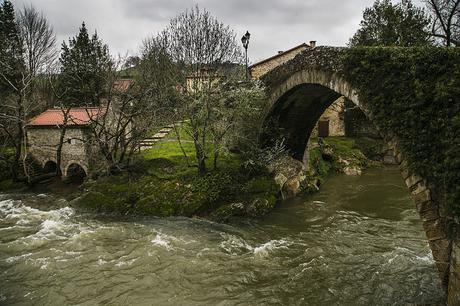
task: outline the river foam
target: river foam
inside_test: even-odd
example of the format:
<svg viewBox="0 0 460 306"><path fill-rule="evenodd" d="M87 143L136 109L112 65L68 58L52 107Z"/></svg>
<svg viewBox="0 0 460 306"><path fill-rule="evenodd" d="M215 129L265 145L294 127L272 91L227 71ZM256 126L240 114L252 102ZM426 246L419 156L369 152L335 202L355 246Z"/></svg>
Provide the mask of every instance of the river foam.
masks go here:
<svg viewBox="0 0 460 306"><path fill-rule="evenodd" d="M226 239L220 243L220 247L225 253L233 255L251 254L251 253L257 257L266 257L278 250L284 249L284 250L288 249L292 242L285 238L275 240L271 240L265 243L258 245L253 246L242 238L234 235L223 234L221 235Z"/></svg>

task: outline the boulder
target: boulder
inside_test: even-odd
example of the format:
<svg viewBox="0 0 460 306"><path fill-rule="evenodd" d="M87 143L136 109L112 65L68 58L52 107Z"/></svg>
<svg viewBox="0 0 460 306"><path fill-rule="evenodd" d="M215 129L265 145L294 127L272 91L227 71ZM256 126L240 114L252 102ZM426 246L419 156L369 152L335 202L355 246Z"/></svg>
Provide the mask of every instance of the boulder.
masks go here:
<svg viewBox="0 0 460 306"><path fill-rule="evenodd" d="M268 165L267 164L267 169L274 179L275 183L279 186L283 199L291 198L295 196L299 193L301 184L306 178L305 174L306 168L303 163L289 156L285 155Z"/></svg>
<svg viewBox="0 0 460 306"><path fill-rule="evenodd" d="M268 199L262 198L255 198L257 199L253 200L251 204L250 204L246 207L246 211L248 215L253 217L257 217L265 215L271 211L275 205L277 201L269 201Z"/></svg>
<svg viewBox="0 0 460 306"><path fill-rule="evenodd" d="M344 174L350 176L360 176L362 173L362 169L360 167L354 166L348 166L344 168L343 171Z"/></svg>

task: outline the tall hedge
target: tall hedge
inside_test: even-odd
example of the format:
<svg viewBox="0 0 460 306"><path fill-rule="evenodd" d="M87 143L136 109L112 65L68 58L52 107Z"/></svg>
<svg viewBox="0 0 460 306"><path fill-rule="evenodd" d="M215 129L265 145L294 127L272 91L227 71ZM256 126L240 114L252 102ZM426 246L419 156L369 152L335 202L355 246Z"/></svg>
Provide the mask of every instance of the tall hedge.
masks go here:
<svg viewBox="0 0 460 306"><path fill-rule="evenodd" d="M345 52L343 69L346 79L358 90L360 100L368 106L375 117L375 123L387 134L393 135L399 138L401 147L409 164L409 168L427 179L430 184L435 187L435 197L445 212L460 217L460 48L442 48L432 47L410 48L367 48L351 48Z"/></svg>

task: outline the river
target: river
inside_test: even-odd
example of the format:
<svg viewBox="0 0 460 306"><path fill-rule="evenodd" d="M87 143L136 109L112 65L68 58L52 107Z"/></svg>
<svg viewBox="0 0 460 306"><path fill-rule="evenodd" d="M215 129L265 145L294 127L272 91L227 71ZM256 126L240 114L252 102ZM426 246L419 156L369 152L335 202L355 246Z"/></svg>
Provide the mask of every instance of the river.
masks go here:
<svg viewBox="0 0 460 306"><path fill-rule="evenodd" d="M0 305L94 305L99 304L122 305L397 305L438 303L443 299L437 274L420 222L408 193L396 168L371 169L359 177L334 176L328 179L320 192L311 197L302 197L283 203L268 216L259 220L241 220L228 225L187 218L144 218L99 216L81 212L70 207L65 199L48 194L0 194Z"/></svg>

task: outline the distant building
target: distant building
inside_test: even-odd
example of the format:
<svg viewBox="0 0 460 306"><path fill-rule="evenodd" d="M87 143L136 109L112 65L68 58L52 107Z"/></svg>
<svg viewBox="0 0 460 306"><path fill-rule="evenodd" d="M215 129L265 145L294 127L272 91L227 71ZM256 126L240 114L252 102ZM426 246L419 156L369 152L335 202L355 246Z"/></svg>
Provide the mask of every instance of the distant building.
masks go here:
<svg viewBox="0 0 460 306"><path fill-rule="evenodd" d="M312 137L345 136L345 123L344 119L345 105L345 99L342 97L337 100L323 113L311 134ZM278 54L258 62L249 67L251 76L254 79L258 79L270 71L292 59L301 52L307 50L307 49L316 47L316 42L311 40L310 44L303 43L286 51L279 51Z"/></svg>
<svg viewBox="0 0 460 306"><path fill-rule="evenodd" d="M316 47L316 42L311 40L310 44L303 43L290 49L286 51L280 51L275 55L263 60L251 65L249 68L252 79L258 79L265 74L280 65L294 58L298 54L307 49Z"/></svg>
<svg viewBox="0 0 460 306"><path fill-rule="evenodd" d="M210 89L217 88L218 84L223 80L223 76L218 74L214 69L208 68L201 68L200 70L195 72L191 74L186 77L186 86L187 92L194 93L201 91L204 89Z"/></svg>
<svg viewBox="0 0 460 306"><path fill-rule="evenodd" d="M97 152L97 148L91 144L91 134L90 126L95 119L102 113L103 109L94 107L86 108L72 108L69 112L65 136L62 148L61 161L61 171L64 177L76 175L83 176L88 175L92 160ZM62 109L49 109L30 120L26 127L27 143L27 154L31 156L41 164L45 173L50 172L55 172L57 167L57 159L56 161L57 150L60 140L61 129L64 124L64 115Z"/></svg>
<svg viewBox="0 0 460 306"><path fill-rule="evenodd" d="M321 116L312 132L310 137L317 137L340 136L346 136L345 121L345 98L341 97L332 104Z"/></svg>

